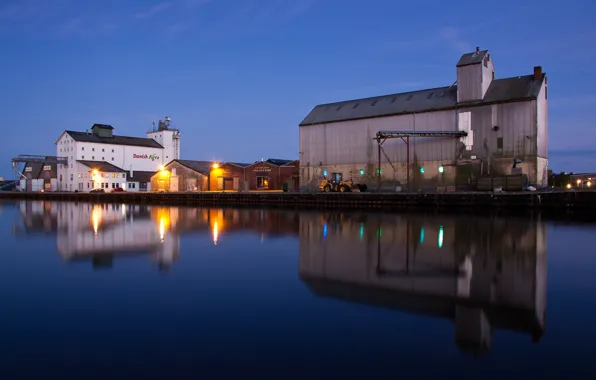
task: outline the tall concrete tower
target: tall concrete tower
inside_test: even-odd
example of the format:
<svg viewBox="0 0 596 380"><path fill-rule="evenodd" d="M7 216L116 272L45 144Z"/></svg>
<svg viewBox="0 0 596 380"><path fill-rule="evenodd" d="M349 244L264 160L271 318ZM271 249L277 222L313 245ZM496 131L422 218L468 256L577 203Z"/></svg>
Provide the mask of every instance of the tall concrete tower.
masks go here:
<svg viewBox="0 0 596 380"><path fill-rule="evenodd" d="M165 165L171 161L180 158L180 131L172 127L171 122L171 116L166 116L163 120L159 120L157 128L156 128L154 123L151 131L147 133L147 137L154 140L164 147L164 151L162 159L162 163Z"/></svg>

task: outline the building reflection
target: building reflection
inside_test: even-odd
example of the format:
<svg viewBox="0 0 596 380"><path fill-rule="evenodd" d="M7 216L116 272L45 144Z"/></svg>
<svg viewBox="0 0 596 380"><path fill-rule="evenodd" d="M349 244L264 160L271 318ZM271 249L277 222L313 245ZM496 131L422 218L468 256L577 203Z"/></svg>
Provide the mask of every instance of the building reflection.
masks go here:
<svg viewBox="0 0 596 380"><path fill-rule="evenodd" d="M386 215L353 216L348 214L305 214L301 214L299 274L302 281L319 296L450 319L454 321L455 341L461 349L477 353L487 352L491 344L493 329L514 330L529 334L536 342L540 339L545 327L546 289L546 226L539 221L492 218L469 218L448 216Z"/></svg>
<svg viewBox="0 0 596 380"><path fill-rule="evenodd" d="M43 233L56 235L58 252L64 261L91 261L95 268L111 268L116 258L141 255L148 255L157 265L160 270L168 270L180 257L180 236L196 234L208 237L216 245L223 243L229 234L247 232L268 239L285 236L297 236L299 229L299 218L297 212L206 208L142 206L138 205L73 203L60 202L28 201L19 203L21 218L14 226L13 231L15 235L20 236Z"/></svg>

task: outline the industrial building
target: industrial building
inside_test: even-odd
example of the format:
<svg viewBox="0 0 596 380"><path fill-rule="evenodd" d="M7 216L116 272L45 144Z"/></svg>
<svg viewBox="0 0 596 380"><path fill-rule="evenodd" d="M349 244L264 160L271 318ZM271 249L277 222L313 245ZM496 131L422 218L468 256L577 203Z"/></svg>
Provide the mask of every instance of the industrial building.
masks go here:
<svg viewBox="0 0 596 380"><path fill-rule="evenodd" d="M436 189L440 187L471 188L482 178L511 175L515 163L514 175L520 171L527 176L529 183L539 187L547 186L548 174L548 112L547 79L540 66L535 66L532 74L500 79L495 77L495 71L492 57L488 50L477 50L463 55L456 65L456 82L451 86L317 105L299 125L300 145L300 183L307 189L315 190L323 178L351 179L356 183L365 183L372 189L393 189L397 184L412 190Z"/></svg>
<svg viewBox="0 0 596 380"><path fill-rule="evenodd" d="M251 191L283 190L290 191L297 191L299 188L299 160L275 159L270 159L258 161L251 164L239 163L228 163L217 165L211 170L211 189L216 190L225 191L229 190L238 191L242 188Z"/></svg>
<svg viewBox="0 0 596 380"><path fill-rule="evenodd" d="M269 159L251 163L221 163L210 161L175 160L167 164L151 177L151 188L156 191L172 192L185 191L269 191L274 190L297 191L299 182L299 164L297 160Z"/></svg>
<svg viewBox="0 0 596 380"><path fill-rule="evenodd" d="M94 124L90 131L83 132L66 130L61 135L56 142L57 155L61 162L57 167L58 181L58 191L89 191L93 189L112 189L120 187L130 191L138 191L149 190L148 186L150 174L157 172L159 168L171 161L180 158L180 131L171 127L171 118L166 116L165 120L160 120L158 128L154 127L147 133L147 137L133 137L114 135L112 125Z"/></svg>
<svg viewBox="0 0 596 380"><path fill-rule="evenodd" d="M22 155L17 158L13 159L13 163L15 170L19 173L15 188L20 191L55 191L57 188L57 157L53 156L40 156Z"/></svg>

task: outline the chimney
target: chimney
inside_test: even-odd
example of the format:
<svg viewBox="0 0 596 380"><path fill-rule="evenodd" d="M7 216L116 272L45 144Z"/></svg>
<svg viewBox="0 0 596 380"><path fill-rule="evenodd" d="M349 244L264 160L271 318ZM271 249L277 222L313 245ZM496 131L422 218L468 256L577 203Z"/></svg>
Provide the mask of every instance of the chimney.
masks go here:
<svg viewBox="0 0 596 380"><path fill-rule="evenodd" d="M480 51L480 47L476 47L476 53L479 53Z"/></svg>
<svg viewBox="0 0 596 380"><path fill-rule="evenodd" d="M534 69L534 80L542 80L542 70L541 66L535 66Z"/></svg>

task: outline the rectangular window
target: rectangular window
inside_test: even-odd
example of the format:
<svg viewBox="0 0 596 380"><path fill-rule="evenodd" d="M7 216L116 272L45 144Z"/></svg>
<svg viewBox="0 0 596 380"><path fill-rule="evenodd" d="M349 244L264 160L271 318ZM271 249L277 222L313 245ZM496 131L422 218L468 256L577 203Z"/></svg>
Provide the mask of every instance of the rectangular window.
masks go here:
<svg viewBox="0 0 596 380"><path fill-rule="evenodd" d="M105 152L105 149L102 149L102 152Z"/></svg>
<svg viewBox="0 0 596 380"><path fill-rule="evenodd" d="M497 149L503 149L503 139L502 137L498 137L497 140Z"/></svg>
<svg viewBox="0 0 596 380"><path fill-rule="evenodd" d="M81 150L84 151L84 147L82 147Z"/></svg>
<svg viewBox="0 0 596 380"><path fill-rule="evenodd" d="M92 151L95 151L94 147L93 149L92 147Z"/></svg>
<svg viewBox="0 0 596 380"><path fill-rule="evenodd" d="M90 188L90 184L88 181L87 186L88 190Z"/></svg>
<svg viewBox="0 0 596 380"><path fill-rule="evenodd" d="M111 160L114 161L114 157L112 157Z"/></svg>
<svg viewBox="0 0 596 380"><path fill-rule="evenodd" d="M114 153L114 149L112 149L112 153Z"/></svg>
<svg viewBox="0 0 596 380"><path fill-rule="evenodd" d="M106 160L104 159L106 158L102 157L102 161Z"/></svg>
<svg viewBox="0 0 596 380"><path fill-rule="evenodd" d="M92 160L96 159L94 157L94 156L92 156Z"/></svg>
<svg viewBox="0 0 596 380"><path fill-rule="evenodd" d="M258 176L257 178L256 176L257 184L257 189L268 189L269 187L269 181L268 177L264 176Z"/></svg>
<svg viewBox="0 0 596 380"><path fill-rule="evenodd" d="M112 183L112 189L116 188L116 184L114 183Z"/></svg>
<svg viewBox="0 0 596 380"><path fill-rule="evenodd" d="M84 156L82 156L83 161L84 160Z"/></svg>

